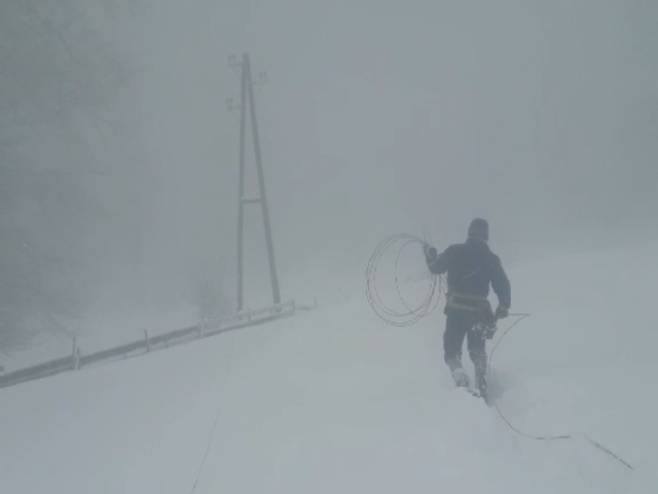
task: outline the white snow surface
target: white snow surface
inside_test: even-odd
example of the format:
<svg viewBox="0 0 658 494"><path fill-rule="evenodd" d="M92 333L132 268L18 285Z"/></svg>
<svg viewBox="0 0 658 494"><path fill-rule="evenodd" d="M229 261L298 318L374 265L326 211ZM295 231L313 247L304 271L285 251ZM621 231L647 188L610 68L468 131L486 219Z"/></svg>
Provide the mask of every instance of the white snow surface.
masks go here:
<svg viewBox="0 0 658 494"><path fill-rule="evenodd" d="M658 366L653 355L658 338L653 287L657 274L655 247L623 248L604 252L573 254L510 267L515 310L533 313L500 344L490 380L500 391L497 404L515 426L531 434L573 434L572 441L531 441L512 432L491 407L454 388L441 360L443 317L439 310L409 329L386 326L372 312L364 297L364 281L360 276L343 277L327 269L297 280L304 297L332 292L337 296L320 298L318 309L264 326L238 331L136 358L0 390L0 483L3 493L162 493L189 494L198 475L197 493L440 493L658 493L658 401L654 395ZM632 472L585 440L586 434L634 466Z"/></svg>

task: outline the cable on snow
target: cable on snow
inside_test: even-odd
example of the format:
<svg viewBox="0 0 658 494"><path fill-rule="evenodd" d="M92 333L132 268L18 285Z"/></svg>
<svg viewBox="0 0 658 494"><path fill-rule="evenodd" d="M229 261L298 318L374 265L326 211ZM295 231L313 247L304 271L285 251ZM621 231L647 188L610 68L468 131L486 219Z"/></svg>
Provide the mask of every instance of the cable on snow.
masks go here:
<svg viewBox="0 0 658 494"><path fill-rule="evenodd" d="M501 419L508 427L511 431L519 435L528 439L539 441L575 440L577 437L573 434L541 435L533 434L523 431L514 425L511 421L502 411L496 401L492 402L494 408ZM633 471L634 467L620 456L607 447L583 433L582 436L587 443L605 454L627 469ZM508 327L503 332L492 348L489 358L489 373L490 373L496 351L507 335L525 319L531 316L527 313L523 314L509 314L517 319Z"/></svg>
<svg viewBox="0 0 658 494"><path fill-rule="evenodd" d="M508 418L504 414L499 407L497 403L493 400L492 404L497 413L506 425L514 432L519 435L533 440L544 441L567 440L572 438L571 434L548 435L537 435L525 432L514 426ZM507 335L518 325L525 319L531 315L523 312L523 314L510 314L510 316L516 318L512 324L503 331L501 336L493 346L490 352L488 366L488 374L491 374L491 370L493 366L494 357L498 348Z"/></svg>
<svg viewBox="0 0 658 494"><path fill-rule="evenodd" d="M215 432L221 416L221 406L217 409L213 424L208 434L208 438L205 451L198 469L191 489L189 494L195 494L199 481L207 460L210 451L214 440Z"/></svg>

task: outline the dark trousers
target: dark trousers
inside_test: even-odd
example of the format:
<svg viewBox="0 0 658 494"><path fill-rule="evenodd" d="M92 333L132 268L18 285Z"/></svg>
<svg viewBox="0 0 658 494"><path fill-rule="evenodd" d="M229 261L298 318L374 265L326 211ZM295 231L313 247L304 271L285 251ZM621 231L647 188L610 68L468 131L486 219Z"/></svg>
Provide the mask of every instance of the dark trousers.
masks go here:
<svg viewBox="0 0 658 494"><path fill-rule="evenodd" d="M487 370L487 360L485 338L482 333L474 330L474 326L483 320L481 313L470 311L453 309L446 311L447 318L446 323L446 328L444 334L444 360L451 370L461 367L461 361L463 342L466 337L468 351L475 368L476 380L483 380Z"/></svg>

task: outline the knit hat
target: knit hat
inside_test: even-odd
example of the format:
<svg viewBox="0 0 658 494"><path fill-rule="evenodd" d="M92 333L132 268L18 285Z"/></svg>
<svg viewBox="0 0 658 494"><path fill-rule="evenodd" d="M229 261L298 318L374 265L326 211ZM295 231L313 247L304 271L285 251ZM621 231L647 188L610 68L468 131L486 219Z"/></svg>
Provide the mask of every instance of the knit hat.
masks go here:
<svg viewBox="0 0 658 494"><path fill-rule="evenodd" d="M478 239L482 241L487 242L489 238L489 226L487 221L481 218L476 218L471 221L468 230L468 238Z"/></svg>

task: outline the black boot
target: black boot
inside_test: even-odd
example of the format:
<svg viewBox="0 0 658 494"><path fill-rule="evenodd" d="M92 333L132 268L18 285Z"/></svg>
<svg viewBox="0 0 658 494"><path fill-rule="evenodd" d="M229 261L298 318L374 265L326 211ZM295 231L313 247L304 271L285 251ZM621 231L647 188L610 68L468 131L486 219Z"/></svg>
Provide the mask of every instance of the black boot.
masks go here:
<svg viewBox="0 0 658 494"><path fill-rule="evenodd" d="M452 370L452 376L455 383L457 387L463 387L468 388L470 384L469 378L467 374L463 368L459 367Z"/></svg>
<svg viewBox="0 0 658 494"><path fill-rule="evenodd" d="M475 369L475 387L479 393L486 401L488 397L487 392L488 391L487 384L487 357L485 352L473 352L471 355Z"/></svg>
<svg viewBox="0 0 658 494"><path fill-rule="evenodd" d="M446 359L446 363L450 369L452 377L457 387L469 387L470 384L468 376L462 366L460 358L449 358L451 359Z"/></svg>
<svg viewBox="0 0 658 494"><path fill-rule="evenodd" d="M488 393L486 375L484 374L477 374L476 377L476 387L481 397L486 401L488 401Z"/></svg>

